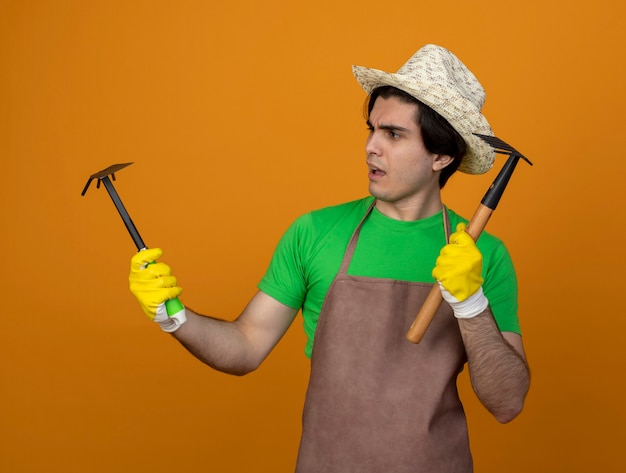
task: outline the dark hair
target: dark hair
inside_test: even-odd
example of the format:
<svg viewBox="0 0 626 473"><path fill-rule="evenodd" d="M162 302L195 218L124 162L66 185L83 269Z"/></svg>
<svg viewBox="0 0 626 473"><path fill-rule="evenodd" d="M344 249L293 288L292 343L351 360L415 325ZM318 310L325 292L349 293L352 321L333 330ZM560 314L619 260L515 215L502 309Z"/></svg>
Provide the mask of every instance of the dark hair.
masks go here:
<svg viewBox="0 0 626 473"><path fill-rule="evenodd" d="M368 120L375 102L378 97L386 98L395 97L406 103L413 103L417 105L418 109L415 120L421 131L422 139L427 150L432 153L450 156L455 159L440 172L439 185L442 189L450 177L458 168L467 150L467 145L459 133L438 113L431 108L409 94L397 88L390 86L382 86L373 90L369 96L366 103L365 116Z"/></svg>

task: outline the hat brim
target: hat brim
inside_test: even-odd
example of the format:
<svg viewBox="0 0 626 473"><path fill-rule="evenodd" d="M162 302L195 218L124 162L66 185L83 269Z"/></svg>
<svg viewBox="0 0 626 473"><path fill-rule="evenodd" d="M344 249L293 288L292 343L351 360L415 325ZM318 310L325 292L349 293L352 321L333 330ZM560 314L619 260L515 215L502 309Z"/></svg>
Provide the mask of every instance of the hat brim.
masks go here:
<svg viewBox="0 0 626 473"><path fill-rule="evenodd" d="M407 93L430 107L447 120L466 142L467 151L457 170L469 174L483 174L491 169L495 160L495 150L473 133L493 136L493 132L487 120L473 104L463 97L437 84L423 84L399 75L361 66L352 66L353 74L363 89L369 94L375 89L382 86L393 86Z"/></svg>

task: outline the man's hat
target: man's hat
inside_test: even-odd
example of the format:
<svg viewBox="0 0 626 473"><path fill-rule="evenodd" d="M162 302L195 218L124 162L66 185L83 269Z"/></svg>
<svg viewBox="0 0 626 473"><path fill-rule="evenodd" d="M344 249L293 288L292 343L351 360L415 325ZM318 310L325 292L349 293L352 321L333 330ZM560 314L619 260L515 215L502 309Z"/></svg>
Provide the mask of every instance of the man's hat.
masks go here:
<svg viewBox="0 0 626 473"><path fill-rule="evenodd" d="M480 113L485 100L485 91L474 75L454 54L442 47L430 44L419 49L395 74L360 66L352 66L354 75L359 83L369 95L377 87L389 85L395 87L409 94L430 107L446 119L450 124L464 139L467 145L467 151L458 169L469 174L483 174L491 168L495 159L495 151L480 138L476 137L473 133L494 136L490 126L485 117Z"/></svg>

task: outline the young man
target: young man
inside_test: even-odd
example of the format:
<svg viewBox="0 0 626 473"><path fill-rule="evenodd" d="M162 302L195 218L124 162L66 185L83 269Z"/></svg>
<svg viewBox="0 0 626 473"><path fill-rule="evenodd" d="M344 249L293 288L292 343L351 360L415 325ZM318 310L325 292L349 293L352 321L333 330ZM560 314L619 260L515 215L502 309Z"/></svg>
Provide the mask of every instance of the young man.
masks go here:
<svg viewBox="0 0 626 473"><path fill-rule="evenodd" d="M298 311L302 309L308 341L306 352L311 358L311 375L303 415L303 430L297 466L297 472L472 472L465 416L456 391L456 378L466 361L476 395L499 422L510 422L521 410L530 383L517 316L517 286L513 266L503 242L484 232L476 245L464 230L466 221L442 205L440 190L454 171L481 173L492 167L494 152L472 133L493 134L481 111L485 93L473 74L449 51L431 44L420 49L395 75L357 66L352 70L369 97L367 122L370 132L365 148L371 197L306 214L293 223L281 240L259 290L235 322L229 322L198 315L188 309L171 318L164 313L164 301L182 293L165 263L146 264L162 256L159 248L140 252L131 261L130 287L149 317L177 338L191 353L217 370L242 375L257 368L288 329ZM435 279L439 283L445 300L420 344L409 343L404 337Z"/></svg>

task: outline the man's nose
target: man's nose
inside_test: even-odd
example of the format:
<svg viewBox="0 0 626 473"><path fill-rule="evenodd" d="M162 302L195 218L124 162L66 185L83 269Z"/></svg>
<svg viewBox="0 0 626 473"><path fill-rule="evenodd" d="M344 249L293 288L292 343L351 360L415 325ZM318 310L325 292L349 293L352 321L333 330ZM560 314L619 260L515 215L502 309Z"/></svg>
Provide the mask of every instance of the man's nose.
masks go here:
<svg viewBox="0 0 626 473"><path fill-rule="evenodd" d="M373 130L369 135L366 142L366 153L368 156L373 155L377 156L380 155L380 143L377 135Z"/></svg>

